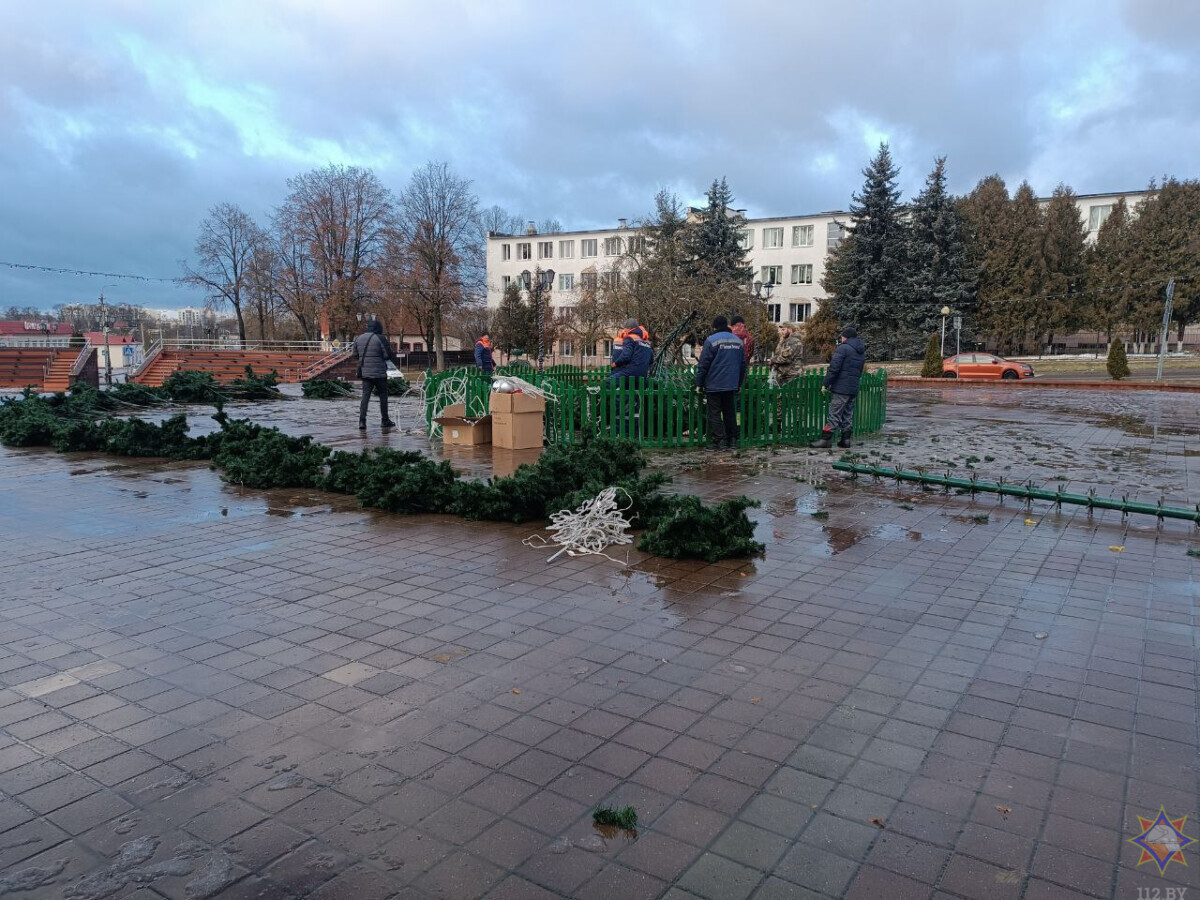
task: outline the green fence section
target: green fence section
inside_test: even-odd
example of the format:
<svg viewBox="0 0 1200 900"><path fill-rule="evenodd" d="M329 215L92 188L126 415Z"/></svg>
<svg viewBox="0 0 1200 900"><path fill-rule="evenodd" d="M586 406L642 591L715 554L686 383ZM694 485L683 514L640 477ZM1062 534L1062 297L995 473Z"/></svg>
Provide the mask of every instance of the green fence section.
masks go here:
<svg viewBox="0 0 1200 900"><path fill-rule="evenodd" d="M546 437L549 443L571 443L581 440L585 434L629 438L647 447L673 448L705 445L707 438L705 395L694 387L694 369L674 368L656 379L627 379L609 385L607 372L563 366L541 373L521 367L496 374L513 374L540 387L555 398L547 404L545 419ZM823 369L812 370L781 387L769 384L766 367L753 367L738 397L739 441L740 447L802 444L819 436L826 418L829 396L822 391ZM425 391L427 424L436 416L439 387L451 378L465 382L468 416L485 415L492 379L469 368L426 374ZM854 430L861 434L880 431L886 419L886 372L864 373L854 415Z"/></svg>

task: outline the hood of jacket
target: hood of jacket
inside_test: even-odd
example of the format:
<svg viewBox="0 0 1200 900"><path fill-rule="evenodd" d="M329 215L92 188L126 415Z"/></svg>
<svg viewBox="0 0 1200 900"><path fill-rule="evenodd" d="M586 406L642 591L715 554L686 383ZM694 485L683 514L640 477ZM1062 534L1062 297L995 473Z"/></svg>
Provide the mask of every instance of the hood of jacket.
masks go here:
<svg viewBox="0 0 1200 900"><path fill-rule="evenodd" d="M844 344L860 355L865 355L866 346L862 339L857 337L845 339Z"/></svg>
<svg viewBox="0 0 1200 900"><path fill-rule="evenodd" d="M368 332L370 333L382 335L383 331L382 323L377 320L373 320L368 323Z"/></svg>

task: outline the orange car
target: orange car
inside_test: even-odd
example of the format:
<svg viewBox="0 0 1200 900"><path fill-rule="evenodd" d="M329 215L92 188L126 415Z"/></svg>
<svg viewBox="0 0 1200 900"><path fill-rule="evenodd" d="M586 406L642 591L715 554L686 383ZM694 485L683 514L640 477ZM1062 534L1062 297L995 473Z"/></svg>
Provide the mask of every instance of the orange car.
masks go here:
<svg viewBox="0 0 1200 900"><path fill-rule="evenodd" d="M1030 378L1034 376L1033 368L1028 364L1006 360L988 353L963 353L945 359L943 365L943 378L992 378L1009 379Z"/></svg>

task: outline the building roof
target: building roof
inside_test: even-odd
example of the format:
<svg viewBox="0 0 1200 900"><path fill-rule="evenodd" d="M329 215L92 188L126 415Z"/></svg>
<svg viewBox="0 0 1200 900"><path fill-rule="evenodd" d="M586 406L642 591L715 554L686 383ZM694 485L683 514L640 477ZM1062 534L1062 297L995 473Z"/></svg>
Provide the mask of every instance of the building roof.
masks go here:
<svg viewBox="0 0 1200 900"><path fill-rule="evenodd" d="M72 335L73 329L69 323L53 322L46 323L27 320L0 320L0 335L23 335L33 337L43 334L58 335Z"/></svg>
<svg viewBox="0 0 1200 900"><path fill-rule="evenodd" d="M119 334L110 331L107 341L110 346L115 345L131 344L140 343L132 334ZM105 336L103 332L85 332L84 337L94 346L103 345L105 342Z"/></svg>

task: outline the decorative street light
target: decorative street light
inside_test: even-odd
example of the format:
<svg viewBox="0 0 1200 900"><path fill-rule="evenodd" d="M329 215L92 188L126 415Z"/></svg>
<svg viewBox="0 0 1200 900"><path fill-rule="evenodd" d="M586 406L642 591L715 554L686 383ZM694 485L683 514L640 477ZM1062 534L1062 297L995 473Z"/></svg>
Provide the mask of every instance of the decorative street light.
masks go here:
<svg viewBox="0 0 1200 900"><path fill-rule="evenodd" d="M945 343L946 322L947 318L951 313L951 309L947 306L943 306L941 309L942 322L941 335L941 356L945 357L944 347Z"/></svg>
<svg viewBox="0 0 1200 900"><path fill-rule="evenodd" d="M538 352L537 361L539 374L543 371L545 352L545 304L542 299L543 292L551 290L555 273L552 269L543 272L539 267L536 271L536 278L527 270L523 270L520 277L523 285L529 294L531 302L535 304L537 319L538 341Z"/></svg>

